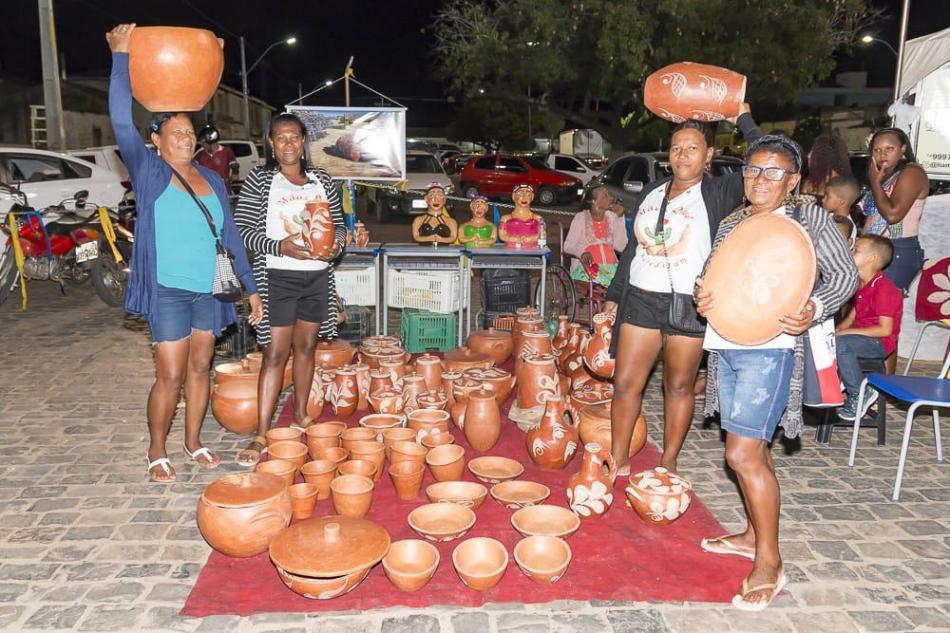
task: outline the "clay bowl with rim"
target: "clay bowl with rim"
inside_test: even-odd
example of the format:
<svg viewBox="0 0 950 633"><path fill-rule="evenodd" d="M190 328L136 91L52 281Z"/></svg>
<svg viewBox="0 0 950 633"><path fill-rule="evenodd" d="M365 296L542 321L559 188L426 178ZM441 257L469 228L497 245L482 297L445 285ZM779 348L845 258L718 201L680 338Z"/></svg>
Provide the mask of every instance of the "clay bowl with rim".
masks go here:
<svg viewBox="0 0 950 633"><path fill-rule="evenodd" d="M443 432L448 432L451 418L450 412L445 410L425 409L418 409L408 414L407 419L407 427L416 431L416 440L420 441L427 435L434 432L437 429Z"/></svg>
<svg viewBox="0 0 950 633"><path fill-rule="evenodd" d="M547 504L542 504L523 508L514 512L511 518L511 524L522 536L554 536L562 538L567 538L579 529L581 521L575 513L563 507Z"/></svg>
<svg viewBox="0 0 950 633"><path fill-rule="evenodd" d="M308 460L308 450L306 445L298 441L287 440L275 442L267 447L269 457L276 459L289 461L294 463L298 469L304 465Z"/></svg>
<svg viewBox="0 0 950 633"><path fill-rule="evenodd" d="M405 426L405 419L402 415L379 413L375 413L362 417L359 421L360 427L375 431L376 435L375 439L380 442L383 442L384 436L383 434L386 429Z"/></svg>
<svg viewBox="0 0 950 633"><path fill-rule="evenodd" d="M312 514L317 501L318 493L318 485L310 483L296 483L288 487L291 497L293 517L298 520L308 519Z"/></svg>
<svg viewBox="0 0 950 633"><path fill-rule="evenodd" d="M550 496L551 492L547 486L536 482L523 480L510 480L492 486L490 493L493 498L504 507L514 510L537 505L542 503Z"/></svg>
<svg viewBox="0 0 950 633"><path fill-rule="evenodd" d="M403 427L396 427L383 430L383 442L385 449L385 453L386 459L391 460L391 452L392 444L399 441L415 441L416 436L415 432L411 429Z"/></svg>
<svg viewBox="0 0 950 633"><path fill-rule="evenodd" d="M437 482L461 480L464 470L464 459L465 451L464 447L453 443L431 449L425 456L425 461Z"/></svg>
<svg viewBox="0 0 950 633"><path fill-rule="evenodd" d="M425 492L430 503L452 503L474 510L478 509L488 495L488 490L483 484L467 481L447 481L432 484L427 487Z"/></svg>
<svg viewBox="0 0 950 633"><path fill-rule="evenodd" d="M395 587L401 591L408 592L417 591L427 584L434 574L440 564L440 555L435 546L423 540L415 539L407 539L391 543L388 553L382 560L382 565L386 576Z"/></svg>
<svg viewBox="0 0 950 633"><path fill-rule="evenodd" d="M509 555L504 545L496 539L484 537L476 537L465 540L453 549L452 559L455 569L462 581L470 588L480 591L485 591L494 587L503 577L509 562Z"/></svg>
<svg viewBox="0 0 950 633"><path fill-rule="evenodd" d="M268 473L280 477L288 487L294 483L298 469L297 463L285 460L269 458L268 460L259 462L255 467L255 472Z"/></svg>
<svg viewBox="0 0 950 633"><path fill-rule="evenodd" d="M390 462L394 464L403 461L411 461L424 464L426 455L428 451L426 447L413 441L400 441L392 444Z"/></svg>
<svg viewBox="0 0 950 633"><path fill-rule="evenodd" d="M331 483L331 496L334 508L338 514L355 518L362 518L368 511L371 505L374 484L372 479L357 475L343 475L335 478Z"/></svg>
<svg viewBox="0 0 950 633"><path fill-rule="evenodd" d="M317 485L318 490L317 500L323 500L329 498L330 494L330 483L336 476L338 467L336 462L326 459L313 460L305 464L300 468L300 472L306 482Z"/></svg>
<svg viewBox="0 0 950 633"><path fill-rule="evenodd" d="M287 441L293 441L305 444L305 435L298 429L287 427L276 427L270 429L265 433L265 437L268 447L276 442Z"/></svg>
<svg viewBox="0 0 950 633"><path fill-rule="evenodd" d="M385 455L385 448L382 443L373 440L369 441L364 441L354 442L350 451L349 458L352 460L361 460L370 461L375 464L376 468L375 475L371 478L375 481L379 481L384 469Z"/></svg>
<svg viewBox="0 0 950 633"><path fill-rule="evenodd" d="M319 448L312 457L315 460L329 460L338 465L349 458L349 450L341 447Z"/></svg>
<svg viewBox="0 0 950 633"><path fill-rule="evenodd" d="M409 513L407 521L412 529L428 540L438 542L447 542L463 536L474 524L476 520L474 511L453 503L431 503L418 507Z"/></svg>
<svg viewBox="0 0 950 633"><path fill-rule="evenodd" d="M430 450L442 446L448 445L454 443L454 437L451 433L445 432L440 432L438 433L431 433L425 436L421 441L422 445L430 449Z"/></svg>
<svg viewBox="0 0 950 633"><path fill-rule="evenodd" d="M343 431L341 435L342 443L342 447L351 451L354 443L368 441L377 441L377 432L371 429L360 427L352 427Z"/></svg>
<svg viewBox="0 0 950 633"><path fill-rule="evenodd" d="M312 424L305 429L305 440L312 459L314 459L314 452L320 448L331 448L340 446L342 432L346 429L345 423L338 421L332 421Z"/></svg>
<svg viewBox="0 0 950 633"><path fill-rule="evenodd" d="M486 483L495 484L514 479L521 475L524 471L524 466L515 460L508 458L496 456L482 456L474 459L468 462L468 468L476 478Z"/></svg>
<svg viewBox="0 0 950 633"><path fill-rule="evenodd" d="M407 501L414 500L418 495L424 476L425 467L421 463L410 461L403 461L395 464L391 464L388 470L396 493L400 500Z"/></svg>
<svg viewBox="0 0 950 633"><path fill-rule="evenodd" d="M338 465L337 471L339 476L348 475L357 475L367 477L372 479L375 474L377 467L375 463L369 460L355 459L351 459Z"/></svg>
<svg viewBox="0 0 950 633"><path fill-rule="evenodd" d="M519 541L515 546L513 552L516 563L525 575L538 584L547 585L558 581L566 571L572 559L572 551L566 541L558 537L550 536L529 536Z"/></svg>
<svg viewBox="0 0 950 633"><path fill-rule="evenodd" d="M291 573L279 566L275 565L278 574L282 581L289 589L306 598L315 599L325 599L334 598L349 592L362 582L373 566L368 566L355 572L341 576L327 578L303 576Z"/></svg>

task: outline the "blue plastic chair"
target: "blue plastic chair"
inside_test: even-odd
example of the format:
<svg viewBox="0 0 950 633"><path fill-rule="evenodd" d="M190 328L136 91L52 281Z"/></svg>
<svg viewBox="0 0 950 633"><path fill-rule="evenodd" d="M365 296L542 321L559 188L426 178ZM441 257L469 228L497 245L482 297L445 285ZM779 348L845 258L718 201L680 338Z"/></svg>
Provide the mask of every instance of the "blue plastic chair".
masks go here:
<svg viewBox="0 0 950 633"><path fill-rule="evenodd" d="M948 355L937 378L903 376L872 373L862 381L857 406L858 411L863 410L865 387L870 385L877 389L883 398L886 394L900 401L911 403L906 418L897 473L891 501L898 501L914 417L918 408L922 406L933 407L932 414L937 463L943 463L942 447L940 432L939 408L946 407L950 408L950 380L946 379L950 364L950 355ZM860 417L856 415L848 464L853 468L860 427Z"/></svg>

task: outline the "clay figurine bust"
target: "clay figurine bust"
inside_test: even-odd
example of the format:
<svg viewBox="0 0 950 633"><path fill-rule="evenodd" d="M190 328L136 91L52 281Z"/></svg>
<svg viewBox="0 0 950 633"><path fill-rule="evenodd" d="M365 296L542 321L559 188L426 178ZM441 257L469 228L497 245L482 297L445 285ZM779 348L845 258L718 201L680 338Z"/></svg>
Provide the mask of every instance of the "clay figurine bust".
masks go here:
<svg viewBox="0 0 950 633"><path fill-rule="evenodd" d="M428 185L425 196L427 207L426 213L422 214L413 221L412 230L413 239L418 243L451 244L457 240L458 225L445 208L446 195L442 183L434 182Z"/></svg>
<svg viewBox="0 0 950 633"><path fill-rule="evenodd" d="M486 217L489 207L487 198L477 194L470 203L470 208L472 219L460 226L460 241L468 248L487 248L493 245L497 239L497 229Z"/></svg>
<svg viewBox="0 0 950 633"><path fill-rule="evenodd" d="M525 249L536 249L539 245L543 223L540 217L532 212L530 206L534 198L534 190L530 185L522 184L515 187L512 194L512 198L515 204L515 208L512 213L502 217L498 227L498 235L508 248Z"/></svg>
<svg viewBox="0 0 950 633"><path fill-rule="evenodd" d="M368 244L370 240L369 231L362 222L356 222L352 234L355 245L360 248L365 248Z"/></svg>

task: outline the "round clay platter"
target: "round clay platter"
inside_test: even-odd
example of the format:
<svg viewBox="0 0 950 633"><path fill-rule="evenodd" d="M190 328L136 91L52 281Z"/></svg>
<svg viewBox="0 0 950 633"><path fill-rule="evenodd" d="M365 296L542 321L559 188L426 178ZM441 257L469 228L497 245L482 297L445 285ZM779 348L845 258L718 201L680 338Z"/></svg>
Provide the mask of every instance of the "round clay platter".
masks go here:
<svg viewBox="0 0 950 633"><path fill-rule="evenodd" d="M294 524L279 534L272 540L269 550L272 561L279 567L294 574L318 578L342 576L362 570L379 562L387 553L391 540L386 530L378 524L367 519L338 516L327 516ZM340 528L335 537L333 525Z"/></svg>

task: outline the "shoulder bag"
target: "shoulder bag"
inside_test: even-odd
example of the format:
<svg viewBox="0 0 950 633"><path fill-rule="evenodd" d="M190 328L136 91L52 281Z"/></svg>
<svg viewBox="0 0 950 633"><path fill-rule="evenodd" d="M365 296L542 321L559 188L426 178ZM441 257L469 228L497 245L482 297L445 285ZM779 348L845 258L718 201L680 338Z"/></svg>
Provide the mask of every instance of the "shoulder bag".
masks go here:
<svg viewBox="0 0 950 633"><path fill-rule="evenodd" d="M705 330L705 324L698 315L692 294L677 293L674 287L663 226L668 203L668 190L665 186L663 198L659 212L654 234L660 236L670 285L671 295L668 318L669 325L683 332L691 334L702 334Z"/></svg>

